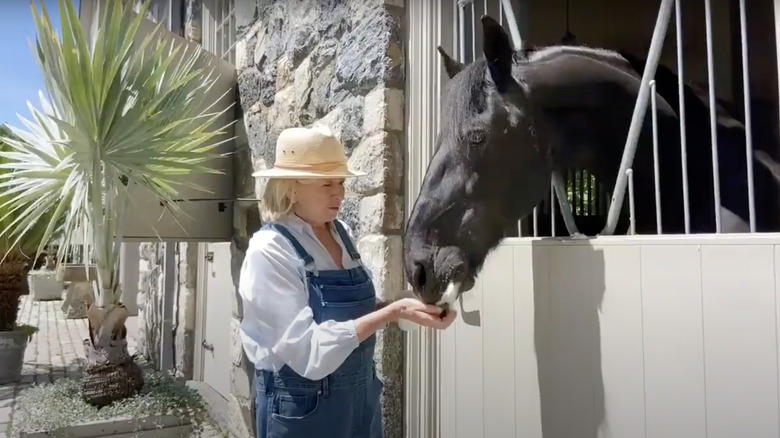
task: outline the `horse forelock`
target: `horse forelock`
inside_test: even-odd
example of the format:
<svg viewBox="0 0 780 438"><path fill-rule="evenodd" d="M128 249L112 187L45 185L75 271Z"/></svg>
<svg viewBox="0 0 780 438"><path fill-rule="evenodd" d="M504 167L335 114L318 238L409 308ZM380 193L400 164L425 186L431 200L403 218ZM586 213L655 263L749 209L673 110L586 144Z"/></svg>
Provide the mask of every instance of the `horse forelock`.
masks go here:
<svg viewBox="0 0 780 438"><path fill-rule="evenodd" d="M482 59L470 64L454 77L450 81L445 95L443 101L443 115L447 120L456 124L460 121L466 120L484 112L488 107L488 99L486 91L487 81L485 75L485 70L486 62Z"/></svg>

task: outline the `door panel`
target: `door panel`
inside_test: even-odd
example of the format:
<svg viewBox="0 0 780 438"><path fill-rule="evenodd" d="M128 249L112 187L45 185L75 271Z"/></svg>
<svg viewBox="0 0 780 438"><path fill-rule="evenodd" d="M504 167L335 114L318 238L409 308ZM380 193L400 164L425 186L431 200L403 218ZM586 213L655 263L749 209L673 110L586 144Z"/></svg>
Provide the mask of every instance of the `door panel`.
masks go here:
<svg viewBox="0 0 780 438"><path fill-rule="evenodd" d="M204 280L205 310L203 343L198 347L202 348L203 366L203 380L223 396L227 398L230 391L231 342L230 325L232 308L231 303L231 295L234 289L231 273L231 259L230 242L205 243L205 256L204 271L201 278Z"/></svg>

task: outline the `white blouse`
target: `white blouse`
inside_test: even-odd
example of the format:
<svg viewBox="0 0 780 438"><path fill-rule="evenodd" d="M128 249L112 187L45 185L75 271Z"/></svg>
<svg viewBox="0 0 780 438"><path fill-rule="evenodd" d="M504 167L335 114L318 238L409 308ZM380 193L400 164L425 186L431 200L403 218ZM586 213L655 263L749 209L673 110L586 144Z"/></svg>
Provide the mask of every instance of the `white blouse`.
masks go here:
<svg viewBox="0 0 780 438"><path fill-rule="evenodd" d="M243 319L240 331L244 350L249 360L259 369L278 371L286 364L299 374L313 380L321 379L335 371L359 344L354 320L341 322L327 321L317 324L313 319L312 309L308 305L309 294L305 284L305 270L291 243L281 234L275 231L261 229L251 237L240 272L239 290L243 303ZM311 226L295 215L278 223L286 227L312 257L318 270L339 269L326 249L316 237ZM342 249L342 264L345 269L358 266L359 262L353 261L335 229L331 232ZM345 223L345 229L354 243L352 231Z"/></svg>

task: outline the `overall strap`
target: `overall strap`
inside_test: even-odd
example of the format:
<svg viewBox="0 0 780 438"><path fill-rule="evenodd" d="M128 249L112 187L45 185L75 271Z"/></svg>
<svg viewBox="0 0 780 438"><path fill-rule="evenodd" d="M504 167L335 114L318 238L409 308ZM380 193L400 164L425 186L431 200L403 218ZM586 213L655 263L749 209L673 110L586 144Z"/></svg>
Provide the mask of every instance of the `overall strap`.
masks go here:
<svg viewBox="0 0 780 438"><path fill-rule="evenodd" d="M337 218L333 223L341 239L351 258L356 261L360 260L360 255L353 245L351 240L348 234L340 221Z"/></svg>
<svg viewBox="0 0 780 438"><path fill-rule="evenodd" d="M266 223L262 228L271 229L280 233L292 244L299 258L301 258L304 264L304 266L314 268L314 259L302 246L299 242L290 232L285 226L277 223Z"/></svg>

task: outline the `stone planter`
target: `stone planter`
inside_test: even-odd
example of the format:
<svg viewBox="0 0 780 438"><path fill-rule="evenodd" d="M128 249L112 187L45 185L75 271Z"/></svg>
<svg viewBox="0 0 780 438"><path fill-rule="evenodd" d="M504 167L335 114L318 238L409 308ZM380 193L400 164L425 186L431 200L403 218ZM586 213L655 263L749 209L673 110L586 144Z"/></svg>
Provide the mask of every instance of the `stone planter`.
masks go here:
<svg viewBox="0 0 780 438"><path fill-rule="evenodd" d="M61 300L64 288L64 281L57 280L58 274L56 271L31 271L28 275L29 292L32 299L37 301L54 300Z"/></svg>
<svg viewBox="0 0 780 438"><path fill-rule="evenodd" d="M94 265L89 265L89 278L87 275L87 270L83 264L68 264L59 268L58 273L58 279L68 284L61 308L65 314L67 319L77 319L86 318L86 312L89 304L92 300L92 285L89 280L95 281L97 277L97 267Z"/></svg>
<svg viewBox="0 0 780 438"><path fill-rule="evenodd" d="M18 329L11 331L4 331L0 332L0 384L16 382L20 380L23 364L25 350L29 341L29 334L24 331Z"/></svg>
<svg viewBox="0 0 780 438"><path fill-rule="evenodd" d="M20 431L19 438L47 438L53 436L64 436L76 438L89 438L127 436L146 438L174 438L191 436L193 428L189 419L172 416L155 416L138 419L122 418L85 422L53 430L28 432L29 431Z"/></svg>

